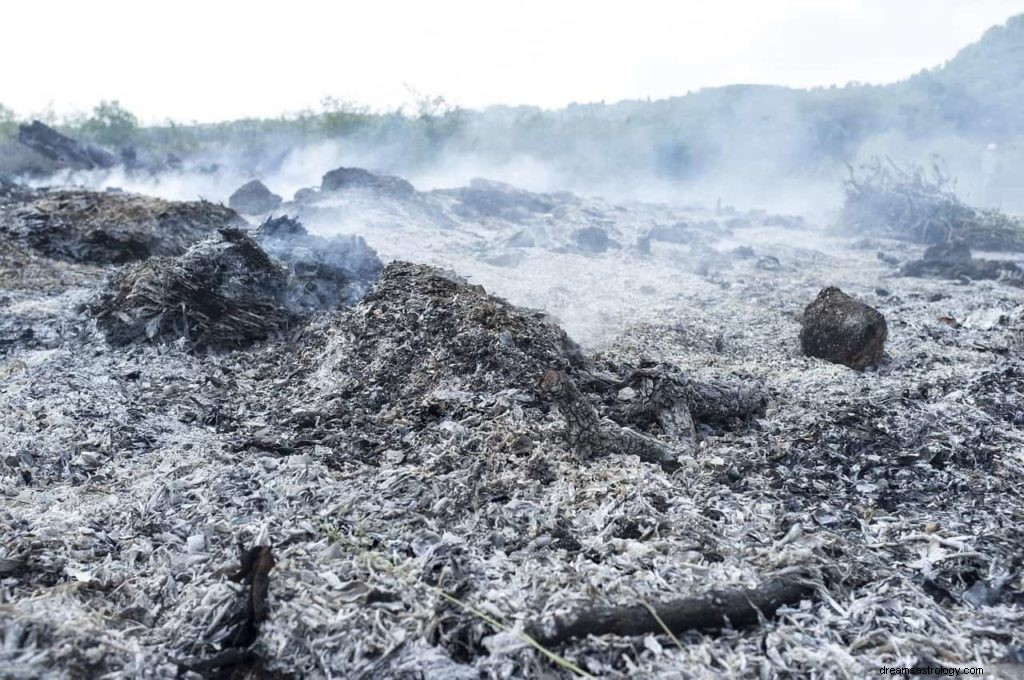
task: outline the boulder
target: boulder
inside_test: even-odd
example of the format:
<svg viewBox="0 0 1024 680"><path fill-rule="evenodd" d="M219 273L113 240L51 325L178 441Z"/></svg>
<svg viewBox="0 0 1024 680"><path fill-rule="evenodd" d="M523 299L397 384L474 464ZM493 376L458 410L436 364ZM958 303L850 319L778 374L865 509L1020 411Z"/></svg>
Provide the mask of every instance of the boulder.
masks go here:
<svg viewBox="0 0 1024 680"><path fill-rule="evenodd" d="M836 287L829 287L822 290L814 301L804 309L800 339L803 352L807 356L819 358L859 370L878 363L882 360L887 332L887 325L884 316L873 308L846 294Z"/></svg>
<svg viewBox="0 0 1024 680"><path fill-rule="evenodd" d="M415 189L411 183L399 177L387 175L378 175L361 168L340 167L326 173L322 178L321 191L337 191L353 189L368 189L380 193L398 197L408 197L415 194Z"/></svg>
<svg viewBox="0 0 1024 680"><path fill-rule="evenodd" d="M273 193L259 180L254 179L239 187L229 198L229 207L241 213L253 215L259 215L272 211L281 205L283 198Z"/></svg>

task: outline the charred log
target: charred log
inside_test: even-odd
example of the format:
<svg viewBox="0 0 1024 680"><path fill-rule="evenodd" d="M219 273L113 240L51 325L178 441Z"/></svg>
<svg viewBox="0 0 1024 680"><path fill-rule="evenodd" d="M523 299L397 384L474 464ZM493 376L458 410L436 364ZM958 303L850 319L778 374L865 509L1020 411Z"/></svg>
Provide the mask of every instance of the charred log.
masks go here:
<svg viewBox="0 0 1024 680"><path fill-rule="evenodd" d="M61 134L52 128L38 121L33 121L32 125L21 125L18 132L18 141L36 152L69 168L82 170L103 169L114 167L118 162L114 155L98 147L82 143Z"/></svg>
<svg viewBox="0 0 1024 680"><path fill-rule="evenodd" d="M648 606L642 605L596 607L584 610L544 625L537 624L528 629L532 637L545 646L559 645L569 640L594 635L612 634L626 636L664 633L666 628L673 633L692 631L713 631L754 626L767 619L773 618L782 607L795 605L814 594L815 586L805 571L797 574L771 578L752 589L712 590L700 596L669 601Z"/></svg>

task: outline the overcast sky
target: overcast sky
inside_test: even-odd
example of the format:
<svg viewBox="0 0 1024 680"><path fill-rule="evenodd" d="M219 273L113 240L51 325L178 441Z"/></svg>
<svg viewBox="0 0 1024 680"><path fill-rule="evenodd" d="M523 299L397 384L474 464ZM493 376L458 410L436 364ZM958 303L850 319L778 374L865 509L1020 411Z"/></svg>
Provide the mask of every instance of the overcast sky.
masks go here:
<svg viewBox="0 0 1024 680"><path fill-rule="evenodd" d="M0 42L0 102L24 115L50 107L59 112L91 108L99 99L116 99L149 122L166 119L212 121L251 115L266 116L317 106L325 95L356 101L384 110L412 100L411 88L470 108L505 102L555 107L569 103L680 95L697 88L742 82L804 86L897 80L946 60L989 28L1024 10L1024 0L618 0L510 0L506 2L439 0L337 2L229 0L123 1L37 0L5 4L1 14L4 28Z"/></svg>

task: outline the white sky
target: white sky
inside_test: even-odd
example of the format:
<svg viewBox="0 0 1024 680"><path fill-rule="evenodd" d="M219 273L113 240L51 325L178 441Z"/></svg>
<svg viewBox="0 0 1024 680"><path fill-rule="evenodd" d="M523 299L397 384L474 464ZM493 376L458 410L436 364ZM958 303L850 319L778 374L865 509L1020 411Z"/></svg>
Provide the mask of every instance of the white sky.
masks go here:
<svg viewBox="0 0 1024 680"><path fill-rule="evenodd" d="M88 109L101 99L116 99L146 120L219 120L251 115L274 115L316 106L325 95L356 101L382 110L411 100L410 88L472 108L500 102L558 107L572 102L669 97L699 88L741 82L799 86L892 81L947 60L991 26L1024 11L1024 0L643 0L509 0L499 3L482 0L384 0L271 2L222 0L128 1L28 0L6 3L0 12L0 102L25 115L52 107L57 112Z"/></svg>

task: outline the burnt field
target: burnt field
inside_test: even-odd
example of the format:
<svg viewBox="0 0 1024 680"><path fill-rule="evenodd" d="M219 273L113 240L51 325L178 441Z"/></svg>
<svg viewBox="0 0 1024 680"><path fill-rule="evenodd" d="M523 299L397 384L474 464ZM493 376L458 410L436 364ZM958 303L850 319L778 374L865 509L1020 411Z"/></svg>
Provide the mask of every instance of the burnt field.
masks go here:
<svg viewBox="0 0 1024 680"><path fill-rule="evenodd" d="M0 195L0 676L345 678L681 677L863 677L885 666L978 667L1017 678L1024 667L1024 308L1017 220L965 207L922 175L897 169L850 181L845 211L832 223L756 211L613 202L566 193L535 193L483 179L458 188L421 191L402 179L344 167L287 199L251 182L230 203L172 201L122 192L3 184Z"/></svg>

